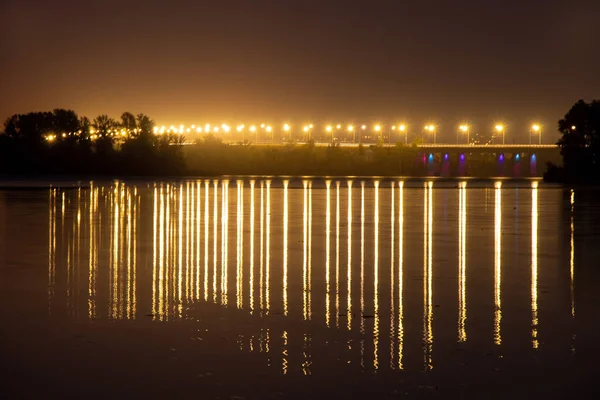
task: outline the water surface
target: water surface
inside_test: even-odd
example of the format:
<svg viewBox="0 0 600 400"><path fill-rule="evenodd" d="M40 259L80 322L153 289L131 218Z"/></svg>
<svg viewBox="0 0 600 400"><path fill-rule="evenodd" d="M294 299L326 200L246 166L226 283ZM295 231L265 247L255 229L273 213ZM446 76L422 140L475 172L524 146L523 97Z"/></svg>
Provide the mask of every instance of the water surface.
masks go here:
<svg viewBox="0 0 600 400"><path fill-rule="evenodd" d="M494 397L567 396L592 390L591 382L598 372L598 235L600 223L599 192L546 187L535 181L415 181L364 179L292 179L234 178L184 181L88 183L38 189L0 190L0 293L2 325L3 387L10 393L32 398L44 394L80 397L308 398L438 396Z"/></svg>

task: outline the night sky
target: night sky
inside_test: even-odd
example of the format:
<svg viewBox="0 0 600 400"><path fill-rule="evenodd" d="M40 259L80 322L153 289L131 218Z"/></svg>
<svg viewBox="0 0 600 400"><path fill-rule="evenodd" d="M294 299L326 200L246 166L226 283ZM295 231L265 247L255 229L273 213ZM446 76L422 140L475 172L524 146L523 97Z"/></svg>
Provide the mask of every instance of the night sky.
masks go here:
<svg viewBox="0 0 600 400"><path fill-rule="evenodd" d="M92 118L103 112L118 118L122 111L146 112L160 124L236 122L343 122L406 121L416 128L433 121L445 132L454 132L457 124L467 120L477 129L489 129L497 119L504 121L512 132L525 131L532 121L540 121L547 131L555 131L556 122L576 100L600 98L600 0L369 0L210 0L124 0L120 1L46 0L0 0L0 119L12 114L65 107Z"/></svg>

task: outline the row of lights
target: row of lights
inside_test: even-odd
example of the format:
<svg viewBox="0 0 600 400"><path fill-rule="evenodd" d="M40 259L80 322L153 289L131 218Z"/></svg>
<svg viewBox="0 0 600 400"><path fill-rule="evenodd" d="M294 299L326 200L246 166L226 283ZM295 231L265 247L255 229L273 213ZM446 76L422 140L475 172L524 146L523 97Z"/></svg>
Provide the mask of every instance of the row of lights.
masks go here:
<svg viewBox="0 0 600 400"><path fill-rule="evenodd" d="M231 127L226 124L218 126L212 126L208 123L203 126L192 125L186 128L184 125L165 127L167 126L155 127L154 134L173 133L179 133L179 134L196 132L197 133L217 133L221 131L227 133L231 132ZM272 125L260 124L259 126L255 125L251 125L248 130L255 133L259 128L269 132L273 131ZM331 132L342 129L342 124L334 125L326 125L324 131ZM403 132L407 130L407 126L403 124L391 126L391 130ZM434 124L429 124L424 126L424 130L430 132L435 132L437 128ZM309 132L314 128L313 124L302 125L302 131ZM459 130L466 133L471 129L469 125L464 124L459 126ZM498 124L494 128L497 132L502 133L505 129L504 125ZM377 132L383 131L383 125L377 124L373 126L373 130ZM290 124L286 123L282 127L285 132L289 132L293 129ZM535 124L530 128L535 132L541 131L541 125ZM242 132L246 127L243 123L234 129L238 132ZM357 128L353 125L349 124L346 129L351 133ZM367 125L361 125L359 129L366 130Z"/></svg>

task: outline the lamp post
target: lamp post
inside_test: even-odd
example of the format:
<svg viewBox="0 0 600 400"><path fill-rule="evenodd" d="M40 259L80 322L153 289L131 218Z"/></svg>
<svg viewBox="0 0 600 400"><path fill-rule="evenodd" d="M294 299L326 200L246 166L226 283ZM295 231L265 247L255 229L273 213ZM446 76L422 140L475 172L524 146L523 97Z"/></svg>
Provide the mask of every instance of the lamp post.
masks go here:
<svg viewBox="0 0 600 400"><path fill-rule="evenodd" d="M464 125L460 125L459 130L460 131L467 134L467 144L470 144L469 130L469 126L465 124ZM459 141L458 134L457 132L457 134L457 145Z"/></svg>
<svg viewBox="0 0 600 400"><path fill-rule="evenodd" d="M538 134L538 144L541 145L541 141L542 129L540 125L539 124L536 124L532 125L532 131ZM530 145L531 143L531 130L530 132Z"/></svg>
<svg viewBox="0 0 600 400"><path fill-rule="evenodd" d="M331 140L332 146L334 141L333 138L333 129L331 125L327 125L329 126L326 126L326 130L331 136Z"/></svg>
<svg viewBox="0 0 600 400"><path fill-rule="evenodd" d="M257 127L253 125L249 127L250 131L251 132L255 133L255 136L256 144L258 144L258 133L256 128Z"/></svg>
<svg viewBox="0 0 600 400"><path fill-rule="evenodd" d="M403 124L401 124L398 128L400 131L404 133L405 137L405 145L409 144L408 143L408 131L405 125Z"/></svg>
<svg viewBox="0 0 600 400"><path fill-rule="evenodd" d="M424 130L432 133L433 134L434 144L436 144L436 132L435 127L432 123L431 125L426 125L424 129Z"/></svg>
<svg viewBox="0 0 600 400"><path fill-rule="evenodd" d="M289 134L289 140L290 144L292 142L291 129L290 125L286 123L283 127L284 131Z"/></svg>
<svg viewBox="0 0 600 400"><path fill-rule="evenodd" d="M364 133L361 133L361 136L359 138L359 143L362 144L362 137ZM366 129L366 125L362 125L361 128L364 132Z"/></svg>
<svg viewBox="0 0 600 400"><path fill-rule="evenodd" d="M269 125L265 127L266 132L269 133L270 133L271 141L271 143L272 145L274 140L273 135L273 131L271 126Z"/></svg>
<svg viewBox="0 0 600 400"><path fill-rule="evenodd" d="M499 124L498 123L495 127L495 129L497 132L502 134L502 143L504 146L505 142L505 130L503 125Z"/></svg>
<svg viewBox="0 0 600 400"><path fill-rule="evenodd" d="M244 125L240 125L236 128L238 132L238 133L242 133L242 143L246 142L245 141L244 134Z"/></svg>
<svg viewBox="0 0 600 400"><path fill-rule="evenodd" d="M380 141L383 142L383 140L381 131L381 127L378 123L376 126L375 124L374 130L378 133Z"/></svg>
<svg viewBox="0 0 600 400"><path fill-rule="evenodd" d="M347 129L349 133L353 134L353 143L357 142L356 141L355 138L356 140L355 134L356 136L355 130L353 125L348 125Z"/></svg>

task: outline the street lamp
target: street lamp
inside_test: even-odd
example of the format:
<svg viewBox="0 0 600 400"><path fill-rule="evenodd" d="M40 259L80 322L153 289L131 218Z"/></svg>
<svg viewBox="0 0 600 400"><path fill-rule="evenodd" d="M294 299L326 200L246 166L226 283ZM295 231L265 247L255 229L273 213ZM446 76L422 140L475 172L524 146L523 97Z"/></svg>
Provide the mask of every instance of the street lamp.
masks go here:
<svg viewBox="0 0 600 400"><path fill-rule="evenodd" d="M355 134L354 126L352 125L348 125L347 129L352 135L353 133L353 143L357 142L355 141L355 137L356 133Z"/></svg>
<svg viewBox="0 0 600 400"><path fill-rule="evenodd" d="M498 124L495 126L495 130L499 133L502 134L502 137L503 141L502 143L504 146L505 142L505 133L504 126L500 124Z"/></svg>
<svg viewBox="0 0 600 400"><path fill-rule="evenodd" d="M434 145L436 142L436 134L435 127L432 123L431 125L427 125L425 126L425 130L430 132L433 133L434 141Z"/></svg>
<svg viewBox="0 0 600 400"><path fill-rule="evenodd" d="M307 141L310 141L311 138L310 137L311 130L313 126L312 124L308 124L310 125L306 125L303 127L303 131L307 134Z"/></svg>
<svg viewBox="0 0 600 400"><path fill-rule="evenodd" d="M469 126L465 124L459 126L459 130L467 134L467 144L471 143L470 142L469 130ZM457 145L459 141L457 134Z"/></svg>
<svg viewBox="0 0 600 400"><path fill-rule="evenodd" d="M333 145L333 135L332 131L333 129L331 125L327 125L329 126L326 126L326 130L330 135L331 133L331 141Z"/></svg>
<svg viewBox="0 0 600 400"><path fill-rule="evenodd" d="M375 125L374 129L379 135L381 142L382 140L381 127L378 123L377 125Z"/></svg>
<svg viewBox="0 0 600 400"><path fill-rule="evenodd" d="M253 125L251 126L250 126L249 130L254 133L255 133L255 136L256 144L258 144L258 132L256 128L257 127Z"/></svg>
<svg viewBox="0 0 600 400"><path fill-rule="evenodd" d="M289 124L285 123L283 127L284 131L289 133L289 138L290 144L292 141L291 132L291 128Z"/></svg>
<svg viewBox="0 0 600 400"><path fill-rule="evenodd" d="M541 144L541 139L542 129L540 125L538 124L533 124L532 127L533 133L534 131L537 135L538 133L538 144L542 145ZM531 132L530 134L530 145L531 143Z"/></svg>
<svg viewBox="0 0 600 400"><path fill-rule="evenodd" d="M267 125L265 129L267 133L271 133L271 145L273 142L273 136L272 127Z"/></svg>
<svg viewBox="0 0 600 400"><path fill-rule="evenodd" d="M408 142L408 131L405 125L403 124L402 124L397 128L402 132L404 132L405 138L405 144L409 143Z"/></svg>

